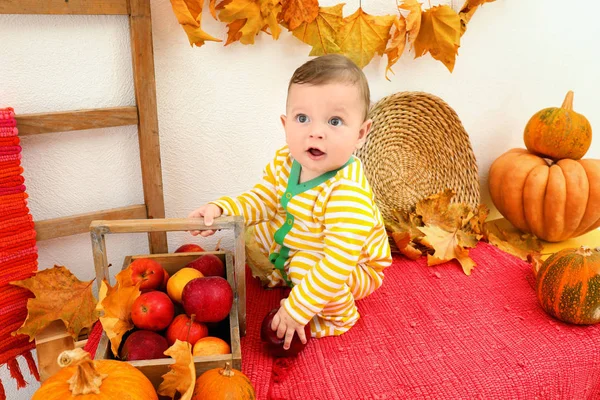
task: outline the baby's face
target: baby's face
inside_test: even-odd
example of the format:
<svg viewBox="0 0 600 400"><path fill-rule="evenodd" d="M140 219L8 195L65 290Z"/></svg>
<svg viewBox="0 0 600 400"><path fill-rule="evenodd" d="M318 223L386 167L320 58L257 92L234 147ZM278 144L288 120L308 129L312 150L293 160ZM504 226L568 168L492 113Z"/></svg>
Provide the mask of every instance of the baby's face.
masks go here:
<svg viewBox="0 0 600 400"><path fill-rule="evenodd" d="M291 154L302 166L301 182L306 181L343 166L349 159L353 152L362 145L371 126L371 120L363 121L364 105L360 95L360 90L355 85L342 83L331 83L323 85L294 84L290 87L285 115L280 116L285 129L287 143Z"/></svg>

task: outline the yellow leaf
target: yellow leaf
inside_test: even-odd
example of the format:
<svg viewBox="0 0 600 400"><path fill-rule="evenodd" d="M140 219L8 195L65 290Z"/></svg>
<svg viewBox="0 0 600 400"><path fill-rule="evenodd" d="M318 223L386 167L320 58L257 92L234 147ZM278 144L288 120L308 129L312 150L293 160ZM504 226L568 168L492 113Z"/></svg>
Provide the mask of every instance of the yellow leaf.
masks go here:
<svg viewBox="0 0 600 400"><path fill-rule="evenodd" d="M135 327L131 319L131 308L135 300L139 297L141 293L139 289L140 282L134 286L126 286L127 278L126 269L117 275L117 284L113 287L107 284L106 280L103 280L99 293L100 300L96 308L104 314L99 318L103 328L111 342L111 348L115 356L118 356L118 350L124 334Z"/></svg>
<svg viewBox="0 0 600 400"><path fill-rule="evenodd" d="M256 36L261 30L265 24L261 13L261 9L259 4L253 0L233 0L225 5L219 14L219 19L224 22L231 23L237 20L245 20L244 24L238 31L240 34L239 41L244 44L253 44Z"/></svg>
<svg viewBox="0 0 600 400"><path fill-rule="evenodd" d="M205 41L210 41L221 42L221 40L213 37L201 29L202 7L204 0L171 0L172 7L178 21L182 26L188 37L189 43L193 46L194 44L199 47L205 44Z"/></svg>
<svg viewBox="0 0 600 400"><path fill-rule="evenodd" d="M437 226L448 231L452 231L465 225L472 218L473 214L471 207L462 203L455 203L451 204L451 200L457 193L450 189L445 189L443 192L433 195L419 201L416 206L416 213L421 216L424 224Z"/></svg>
<svg viewBox="0 0 600 400"><path fill-rule="evenodd" d="M89 329L98 318L98 314L95 309L96 301L92 293L92 284L94 280L83 282L78 279L64 266L55 265L53 268L39 271L32 277L24 280L9 282L13 285L28 289L34 294L35 298L28 299L27 303L28 315L22 326L14 334L28 334L31 342L37 334L55 320L63 320L68 333L76 340L83 329Z"/></svg>
<svg viewBox="0 0 600 400"><path fill-rule="evenodd" d="M405 255L408 259L416 260L422 256L422 252L414 247L411 242L411 238L408 232L399 233L401 232L391 232L392 239L393 239L401 254Z"/></svg>
<svg viewBox="0 0 600 400"><path fill-rule="evenodd" d="M391 30L391 38L389 43L385 51L386 56L387 54L388 62L386 68L385 77L389 82L388 72L393 72L391 68L397 61L403 53L405 48L407 32L406 27L406 22L403 16L394 20L394 24Z"/></svg>
<svg viewBox="0 0 600 400"><path fill-rule="evenodd" d="M271 34L274 40L278 39L281 32L278 20L278 15L280 14L282 6L281 5L280 0L260 0L261 15L263 18L265 26L269 27Z"/></svg>
<svg viewBox="0 0 600 400"><path fill-rule="evenodd" d="M455 60L460 43L461 19L449 6L444 5L442 6L436 6L423 12L420 31L414 43L415 51L415 58L420 57L429 52L433 58L441 62L452 72L455 64Z"/></svg>
<svg viewBox="0 0 600 400"><path fill-rule="evenodd" d="M421 4L416 0L404 0L402 4L398 5L398 9L403 9L409 11L408 15L406 17L406 29L408 37L408 41L412 48L415 40L419 34L421 23L421 15L422 11Z"/></svg>
<svg viewBox="0 0 600 400"><path fill-rule="evenodd" d="M293 35L308 45L313 46L309 56L319 56L334 53L340 53L341 50L336 42L337 34L341 28L343 21L343 16L342 11L344 3L329 7L321 7L317 16L312 22L308 23L305 22L293 30Z"/></svg>
<svg viewBox="0 0 600 400"><path fill-rule="evenodd" d="M347 17L343 21L344 24L340 32L338 41L341 51L361 68L367 65L376 53L383 55L390 35L390 29L396 17L392 15L380 16L373 16L366 13L360 7L355 13Z"/></svg>
<svg viewBox="0 0 600 400"><path fill-rule="evenodd" d="M309 24L315 20L319 12L319 5L318 0L284 0L280 17L287 25L289 30L292 31L299 27L301 24L305 23Z"/></svg>
<svg viewBox="0 0 600 400"><path fill-rule="evenodd" d="M174 398L177 391L181 394L180 400L190 400L193 394L196 378L195 364L194 364L191 345L187 342L176 339L175 343L164 352L165 355L170 356L175 360L175 363L169 365L169 371L162 376L163 380L158 387L157 393L162 396L167 396L170 398Z"/></svg>
<svg viewBox="0 0 600 400"><path fill-rule="evenodd" d="M463 35L467 28L467 24L470 20L480 5L487 2L492 2L496 0L467 0L464 4L459 13L460 21L461 19L461 30L460 34Z"/></svg>
<svg viewBox="0 0 600 400"><path fill-rule="evenodd" d="M543 245L539 239L533 235L516 230L510 231L503 229L494 222L488 222L484 224L484 232L485 236L490 243L503 251L516 256L523 260L533 259L531 260L539 259L540 253L543 249Z"/></svg>
<svg viewBox="0 0 600 400"><path fill-rule="evenodd" d="M428 265L435 265L449 261L453 259L457 259L461 265L464 273L469 276L475 265L474 261L469 256L469 251L463 246L474 247L478 240L473 240L469 235L457 229L453 232L449 232L436 226L424 226L419 229L426 235L420 242L436 250L433 256L428 255Z"/></svg>

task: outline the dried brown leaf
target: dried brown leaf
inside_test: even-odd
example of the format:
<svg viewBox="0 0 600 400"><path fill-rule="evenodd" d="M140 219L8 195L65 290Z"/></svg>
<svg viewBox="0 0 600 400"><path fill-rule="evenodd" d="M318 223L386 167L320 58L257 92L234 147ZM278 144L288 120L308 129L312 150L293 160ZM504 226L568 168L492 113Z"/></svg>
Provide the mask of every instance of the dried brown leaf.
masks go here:
<svg viewBox="0 0 600 400"><path fill-rule="evenodd" d="M283 0L283 5L281 11L280 17L287 25L290 31L294 30L304 23L310 24L312 22L316 19L319 12L319 4L318 0Z"/></svg>
<svg viewBox="0 0 600 400"><path fill-rule="evenodd" d="M59 320L63 321L69 334L77 341L82 329L89 329L98 318L98 314L95 309L96 301L92 293L92 284L94 280L82 282L63 266L55 265L53 268L39 271L32 277L24 280L9 282L13 285L30 290L36 296L27 300L28 315L22 326L14 334L27 334L31 342L36 335L54 321Z"/></svg>
<svg viewBox="0 0 600 400"><path fill-rule="evenodd" d="M341 52L340 48L336 41L337 35L341 28L343 23L343 13L342 15L343 4L339 4L331 7L323 7L319 8L319 12L315 20L309 23L304 23L299 26L293 31L293 35L308 45L313 46L309 56L319 56L327 54L337 53Z"/></svg>
<svg viewBox="0 0 600 400"><path fill-rule="evenodd" d="M414 46L414 43L420 31L422 10L421 5L417 0L404 0L397 8L409 11L405 18L406 18L406 29L409 43L411 48Z"/></svg>
<svg viewBox="0 0 600 400"><path fill-rule="evenodd" d="M435 265L449 261L453 259L457 259L461 265L465 274L469 276L475 265L474 261L469 257L469 253L467 247L473 247L477 244L477 240L474 240L472 236L458 229L453 232L449 232L436 226L427 226L419 228L426 236L420 241L435 250L434 256L428 256L428 265Z"/></svg>
<svg viewBox="0 0 600 400"><path fill-rule="evenodd" d="M503 251L516 256L523 260L528 260L528 257L537 258L543 249L543 246L540 240L532 234L524 233L515 229L511 230L504 229L494 221L484 223L484 236L489 242Z"/></svg>
<svg viewBox="0 0 600 400"><path fill-rule="evenodd" d="M385 75L386 78L389 82L388 72L393 72L391 68L398 60L404 52L406 41L407 32L406 27L406 22L404 17L395 18L390 34L391 38L385 51L388 59Z"/></svg>
<svg viewBox="0 0 600 400"><path fill-rule="evenodd" d="M461 20L457 13L450 7L446 5L435 6L421 13L421 25L419 33L414 43L415 53L415 58L421 57L429 52L433 58L442 62L452 73L454 66L456 57L460 43Z"/></svg>

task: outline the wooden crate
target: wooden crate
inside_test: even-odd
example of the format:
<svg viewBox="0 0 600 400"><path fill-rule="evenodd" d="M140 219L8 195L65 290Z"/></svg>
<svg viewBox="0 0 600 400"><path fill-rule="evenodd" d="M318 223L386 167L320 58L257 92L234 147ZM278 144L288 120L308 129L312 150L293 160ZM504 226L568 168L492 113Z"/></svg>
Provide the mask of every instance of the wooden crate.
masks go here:
<svg viewBox="0 0 600 400"><path fill-rule="evenodd" d="M171 275L191 261L204 254L210 253L219 256L224 263L226 268L227 279L234 292L234 298L228 321L229 342L232 353L224 355L194 357L197 376L210 369L224 366L225 362L230 362L233 367L241 370L241 355L240 338L245 332L245 255L243 233L244 227L242 217L224 217L218 219L210 229L232 229L235 239L234 252L217 251L207 252L133 255L125 257L122 268L123 270L134 260L138 258L152 258L159 262L165 269ZM104 235L111 233L123 233L161 231L176 231L199 230L208 228L196 220L182 219L156 219L154 220L135 220L93 221L90 227L96 272L98 283L108 276L108 268ZM128 361L148 377L156 388L162 381L162 375L169 371L169 365L175 362L170 358L163 359ZM94 359L114 359L112 352L109 339L103 331Z"/></svg>

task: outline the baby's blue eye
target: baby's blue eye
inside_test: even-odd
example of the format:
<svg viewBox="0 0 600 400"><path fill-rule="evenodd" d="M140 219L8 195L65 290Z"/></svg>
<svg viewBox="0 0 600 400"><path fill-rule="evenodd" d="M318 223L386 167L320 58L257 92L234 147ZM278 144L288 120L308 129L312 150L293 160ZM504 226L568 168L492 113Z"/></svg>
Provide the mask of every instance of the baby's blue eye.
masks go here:
<svg viewBox="0 0 600 400"><path fill-rule="evenodd" d="M334 117L329 120L329 124L333 126L341 126L343 124L342 120L338 117Z"/></svg>
<svg viewBox="0 0 600 400"><path fill-rule="evenodd" d="M296 117L296 120L301 123L306 123L308 121L308 117L306 115L302 114L298 114Z"/></svg>

